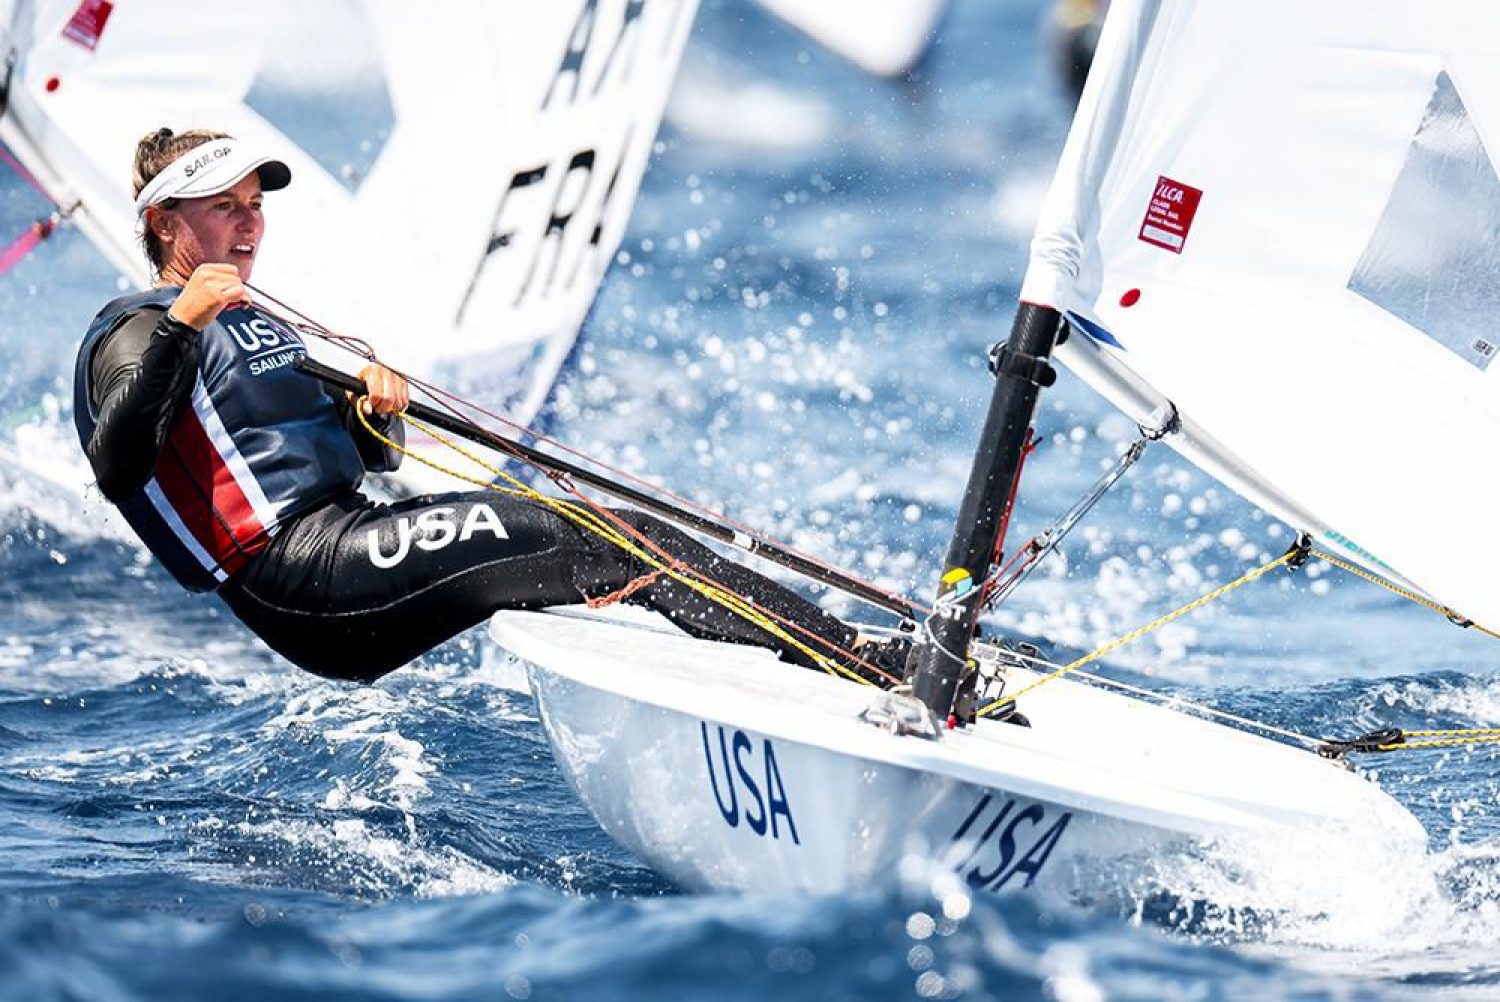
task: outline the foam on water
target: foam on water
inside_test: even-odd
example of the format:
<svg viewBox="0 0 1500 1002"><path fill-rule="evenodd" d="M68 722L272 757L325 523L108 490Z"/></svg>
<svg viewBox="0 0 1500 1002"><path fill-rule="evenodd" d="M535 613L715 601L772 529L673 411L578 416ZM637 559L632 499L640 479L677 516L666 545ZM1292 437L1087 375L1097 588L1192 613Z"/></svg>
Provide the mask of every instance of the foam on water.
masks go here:
<svg viewBox="0 0 1500 1002"><path fill-rule="evenodd" d="M267 881L282 884L290 873L306 872L313 885L356 897L387 898L397 894L426 898L494 892L512 884L515 879L448 847L428 848L413 828L386 834L358 817L323 822L299 819L237 822L227 828L245 849L244 858L253 875L259 868ZM226 829L210 818L194 829L205 834L222 832Z"/></svg>
<svg viewBox="0 0 1500 1002"><path fill-rule="evenodd" d="M35 419L0 433L0 525L25 517L40 520L78 541L103 538L139 545L118 511L92 488L93 476L78 446L70 415L60 413L56 398L48 396L49 408Z"/></svg>

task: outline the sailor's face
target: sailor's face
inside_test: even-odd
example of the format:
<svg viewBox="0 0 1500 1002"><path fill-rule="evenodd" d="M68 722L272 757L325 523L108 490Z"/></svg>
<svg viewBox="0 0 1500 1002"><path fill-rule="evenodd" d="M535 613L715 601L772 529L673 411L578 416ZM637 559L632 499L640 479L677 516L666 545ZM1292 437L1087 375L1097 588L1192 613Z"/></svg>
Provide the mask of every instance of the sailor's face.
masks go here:
<svg viewBox="0 0 1500 1002"><path fill-rule="evenodd" d="M249 281L264 230L261 183L258 174L253 172L230 189L212 196L181 200L171 213L175 218L169 255L183 274L190 274L198 265L208 263L227 263L236 266L243 281Z"/></svg>

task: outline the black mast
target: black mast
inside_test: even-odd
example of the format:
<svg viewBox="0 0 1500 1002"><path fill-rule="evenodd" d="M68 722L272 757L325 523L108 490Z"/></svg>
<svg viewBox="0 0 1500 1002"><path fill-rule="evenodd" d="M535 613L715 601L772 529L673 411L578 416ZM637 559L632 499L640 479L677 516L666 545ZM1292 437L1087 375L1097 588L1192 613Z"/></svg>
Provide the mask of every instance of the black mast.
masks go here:
<svg viewBox="0 0 1500 1002"><path fill-rule="evenodd" d="M1030 430L1040 389L1055 382L1056 374L1048 360L1064 326L1062 316L1051 308L1022 303L1017 309L1008 341L992 351L991 367L996 381L940 581L935 609L908 662L908 674L913 676L913 694L943 721L951 715L979 612L981 587L988 574L997 540L1001 515L1017 477Z"/></svg>

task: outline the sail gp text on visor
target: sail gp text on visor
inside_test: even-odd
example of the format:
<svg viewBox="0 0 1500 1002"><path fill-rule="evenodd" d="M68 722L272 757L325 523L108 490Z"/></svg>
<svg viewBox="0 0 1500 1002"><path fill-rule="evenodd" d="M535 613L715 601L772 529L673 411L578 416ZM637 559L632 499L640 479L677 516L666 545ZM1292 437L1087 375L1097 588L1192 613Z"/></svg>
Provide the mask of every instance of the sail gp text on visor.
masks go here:
<svg viewBox="0 0 1500 1002"><path fill-rule="evenodd" d="M221 139L202 144L188 151L169 164L148 183L137 197L135 204L138 220L143 221L147 208L170 199L206 197L230 189L255 170L259 173L263 192L285 188L291 181L291 171L285 163L269 155L258 154L237 140Z"/></svg>

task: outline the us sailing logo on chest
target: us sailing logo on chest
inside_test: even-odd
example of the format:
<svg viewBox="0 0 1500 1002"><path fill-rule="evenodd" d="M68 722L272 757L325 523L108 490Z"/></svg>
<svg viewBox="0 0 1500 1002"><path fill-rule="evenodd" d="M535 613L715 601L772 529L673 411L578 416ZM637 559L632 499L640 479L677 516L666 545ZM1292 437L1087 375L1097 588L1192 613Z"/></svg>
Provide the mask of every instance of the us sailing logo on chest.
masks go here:
<svg viewBox="0 0 1500 1002"><path fill-rule="evenodd" d="M248 318L239 320L221 320L221 324L244 354L251 375L258 376L291 365L296 358L306 351L299 335L267 316L240 310L234 312L238 316Z"/></svg>

